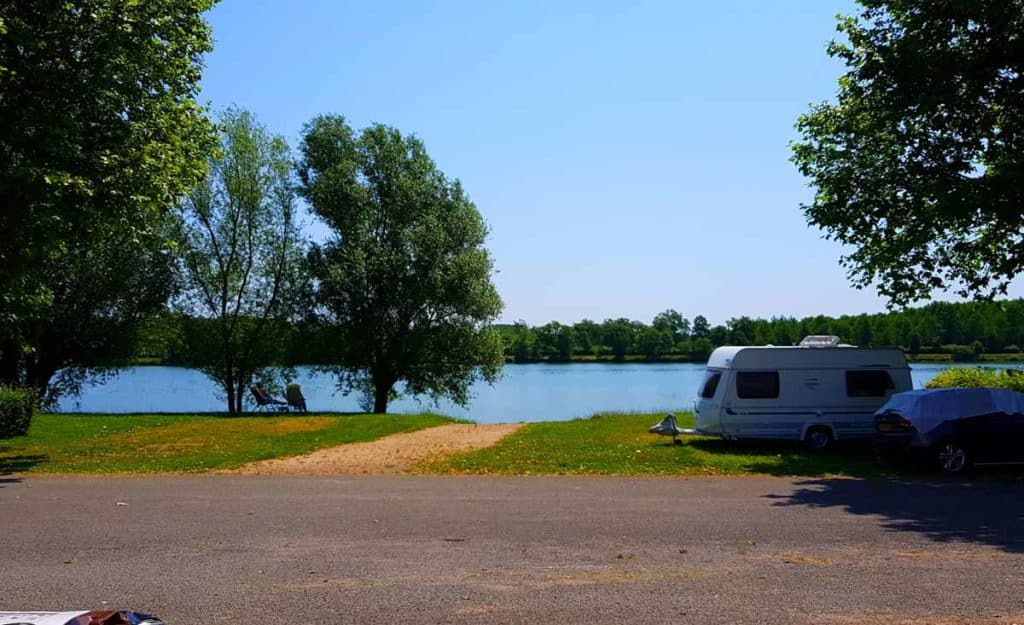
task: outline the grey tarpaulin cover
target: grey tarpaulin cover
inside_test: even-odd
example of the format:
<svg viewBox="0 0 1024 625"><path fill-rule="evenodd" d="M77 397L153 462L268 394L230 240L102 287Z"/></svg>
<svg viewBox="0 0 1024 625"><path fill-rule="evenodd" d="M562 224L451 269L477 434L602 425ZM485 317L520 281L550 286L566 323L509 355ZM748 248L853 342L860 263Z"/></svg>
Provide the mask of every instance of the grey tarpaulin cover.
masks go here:
<svg viewBox="0 0 1024 625"><path fill-rule="evenodd" d="M896 394L874 414L895 413L910 421L919 434L926 435L946 422L993 414L1024 414L1024 393L1000 389L980 388L959 388L953 389L915 390Z"/></svg>

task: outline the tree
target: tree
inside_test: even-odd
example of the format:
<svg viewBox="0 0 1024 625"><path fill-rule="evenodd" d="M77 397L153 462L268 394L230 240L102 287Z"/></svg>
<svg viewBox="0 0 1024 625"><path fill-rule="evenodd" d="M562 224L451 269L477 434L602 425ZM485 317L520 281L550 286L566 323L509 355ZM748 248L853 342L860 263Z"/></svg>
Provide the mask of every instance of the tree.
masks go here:
<svg viewBox="0 0 1024 625"><path fill-rule="evenodd" d="M714 349L714 347L710 340L706 338L701 338L693 341L691 345L691 350L690 355L692 360L697 361L707 361L707 360Z"/></svg>
<svg viewBox="0 0 1024 625"><path fill-rule="evenodd" d="M315 118L304 127L300 169L302 195L333 232L332 240L311 250L310 262L318 288L316 297L320 314L338 329L337 364L331 368L343 390L362 392L365 405L377 413L386 412L389 400L397 396L396 384L402 383L407 393L449 398L458 404L467 403L469 386L476 380L494 381L500 373L503 362L501 337L492 326L503 305L491 281L492 259L484 246L488 228L458 181L449 180L430 159L421 140L380 124L355 133L341 116L328 115Z"/></svg>
<svg viewBox="0 0 1024 625"><path fill-rule="evenodd" d="M631 320L624 318L606 319L603 323L603 344L609 346L615 361L623 361L634 345L636 337L636 328Z"/></svg>
<svg viewBox="0 0 1024 625"><path fill-rule="evenodd" d="M699 315L694 318L692 325L692 332L691 337L693 340L697 340L708 337L710 332L710 327L706 318L702 315Z"/></svg>
<svg viewBox="0 0 1024 625"><path fill-rule="evenodd" d="M793 145L793 161L817 190L813 202L802 207L809 223L825 230L828 237L854 249L843 261L858 288L874 283L894 306L929 297L934 288L953 288L962 296L1005 294L1008 282L1024 268L1024 80L1024 0L978 0L971 2L923 0L860 0L864 8L858 17L840 18L839 29L849 41L831 43L827 52L847 64L836 102L816 105L796 123L802 138Z"/></svg>
<svg viewBox="0 0 1024 625"><path fill-rule="evenodd" d="M0 333L2 358L16 360L26 346L19 335L22 320L53 318L59 305L47 275L75 240L99 241L116 224L116 239L130 242L148 236L185 191L201 177L207 150L213 145L210 126L196 100L204 53L211 49L211 32L202 15L214 0L149 0L140 3L121 0L83 0L76 2L29 2L5 0L0 1L0 226Z"/></svg>
<svg viewBox="0 0 1024 625"><path fill-rule="evenodd" d="M513 326L509 336L509 346L513 360L517 363L525 363L537 360L537 353L536 338L535 334L524 321L517 321Z"/></svg>
<svg viewBox="0 0 1024 625"><path fill-rule="evenodd" d="M593 353L594 346L600 343L601 339L601 330L600 325L588 319L585 319L572 326L575 347L580 353L587 354Z"/></svg>
<svg viewBox="0 0 1024 625"><path fill-rule="evenodd" d="M247 112L231 108L220 117L221 143L219 153L209 162L210 175L192 190L180 207L182 264L185 289L177 305L196 317L185 324L186 364L199 369L223 389L229 413L240 412L254 376L275 377L270 367L282 361L287 325L301 303L299 271L303 252L294 213L295 193L293 166L285 140L272 135Z"/></svg>
<svg viewBox="0 0 1024 625"><path fill-rule="evenodd" d="M709 329L707 337L715 347L725 345L728 341L729 330L723 325L716 325Z"/></svg>
<svg viewBox="0 0 1024 625"><path fill-rule="evenodd" d="M637 345L640 351L645 357L649 361L653 362L658 360L674 346L673 337L670 331L666 329L653 326L649 326L642 329L639 333L637 340Z"/></svg>
<svg viewBox="0 0 1024 625"><path fill-rule="evenodd" d="M857 344L862 347L871 347L874 343L874 336L872 326L870 320L867 315L860 315L856 320L854 328Z"/></svg>
<svg viewBox="0 0 1024 625"><path fill-rule="evenodd" d="M732 345L748 345L752 344L755 333L754 319L744 316L738 318L730 319L727 323L727 327L729 332L727 341Z"/></svg>
<svg viewBox="0 0 1024 625"><path fill-rule="evenodd" d="M551 322L537 329L536 336L538 346L541 356L552 362L571 362L574 342L572 328L556 322Z"/></svg>
<svg viewBox="0 0 1024 625"><path fill-rule="evenodd" d="M135 352L143 324L162 310L176 283L173 258L166 244L166 236L158 229L151 235L132 234L115 224L108 224L105 233L94 228L89 235L68 239L60 254L44 261L38 270L51 294L49 306L29 316L20 317L16 329L19 340L24 346L19 358L6 360L10 369L3 375L5 383L25 384L37 390L36 396L47 404L64 395L76 395L84 385L114 374L118 368L127 364Z"/></svg>
<svg viewBox="0 0 1024 625"><path fill-rule="evenodd" d="M660 330L664 330L670 333L674 344L689 338L690 328L689 321L683 318L681 314L673 309L669 309L660 313L653 319L652 326Z"/></svg>

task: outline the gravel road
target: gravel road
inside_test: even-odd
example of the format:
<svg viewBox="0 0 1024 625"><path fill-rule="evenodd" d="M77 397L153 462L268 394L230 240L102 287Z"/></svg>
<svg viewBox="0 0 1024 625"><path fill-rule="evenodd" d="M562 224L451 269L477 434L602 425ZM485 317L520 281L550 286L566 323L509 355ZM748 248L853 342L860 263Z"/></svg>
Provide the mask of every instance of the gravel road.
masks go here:
<svg viewBox="0 0 1024 625"><path fill-rule="evenodd" d="M757 478L634 479L626 478L340 477L198 476L0 479L0 609L129 607L154 612L172 625L294 623L839 623L1024 623L1024 481L1010 474L975 482Z"/></svg>

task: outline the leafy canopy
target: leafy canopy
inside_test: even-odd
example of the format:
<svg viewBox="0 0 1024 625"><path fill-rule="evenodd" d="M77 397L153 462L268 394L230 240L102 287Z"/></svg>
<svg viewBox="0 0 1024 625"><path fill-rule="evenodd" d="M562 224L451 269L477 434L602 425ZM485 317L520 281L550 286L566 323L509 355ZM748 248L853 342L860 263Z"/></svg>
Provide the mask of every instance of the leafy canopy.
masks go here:
<svg viewBox="0 0 1024 625"><path fill-rule="evenodd" d="M847 40L832 42L827 52L845 63L847 70L840 80L837 102L817 104L796 123L801 136L792 146L794 163L817 190L812 203L802 207L809 223L824 229L827 237L854 248L843 260L858 288L873 283L896 306L928 297L934 289L952 288L964 296L1005 294L1008 282L1024 268L1024 14L1024 0L863 0L860 16L839 18L838 30Z"/></svg>
<svg viewBox="0 0 1024 625"><path fill-rule="evenodd" d="M334 328L337 366L333 368L344 390L357 390L372 398L374 412L384 412L400 381L408 393L450 398L459 404L467 402L469 385L477 379L494 380L503 363L501 338L490 326L503 307L491 280L492 260L484 245L488 233L482 217L457 181L448 180L429 157L421 141L386 126L374 125L356 134L341 116L328 115L315 118L304 129L300 165L301 193L333 232L332 240L312 250L310 258L320 312Z"/></svg>
<svg viewBox="0 0 1024 625"><path fill-rule="evenodd" d="M46 307L54 296L39 271L45 261L58 257L67 240L114 223L130 236L144 235L202 173L206 151L211 147L211 128L196 100L204 53L212 48L211 32L202 15L214 0L77 0L73 2L0 0L0 321L0 325Z"/></svg>
<svg viewBox="0 0 1024 625"><path fill-rule="evenodd" d="M268 368L282 362L287 324L299 308L303 249L295 214L295 193L291 153L283 138L271 134L246 111L230 108L220 118L221 144L216 156L210 160L208 177L195 187L180 205L180 244L184 287L178 302L181 311L197 316L184 324L187 364L201 370L224 390L229 412L240 412L254 374L272 375Z"/></svg>

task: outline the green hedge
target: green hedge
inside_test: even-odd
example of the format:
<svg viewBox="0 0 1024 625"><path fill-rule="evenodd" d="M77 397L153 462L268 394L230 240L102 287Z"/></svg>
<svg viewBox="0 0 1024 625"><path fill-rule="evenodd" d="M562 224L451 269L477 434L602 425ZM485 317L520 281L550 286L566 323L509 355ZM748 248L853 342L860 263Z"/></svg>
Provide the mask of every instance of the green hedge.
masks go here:
<svg viewBox="0 0 1024 625"><path fill-rule="evenodd" d="M953 368L940 372L924 386L929 389L946 388L1000 388L1024 392L1024 371L1009 369L1002 370L990 368Z"/></svg>
<svg viewBox="0 0 1024 625"><path fill-rule="evenodd" d="M36 406L35 392L27 389L11 388L0 388L0 439L23 435L27 434Z"/></svg>

